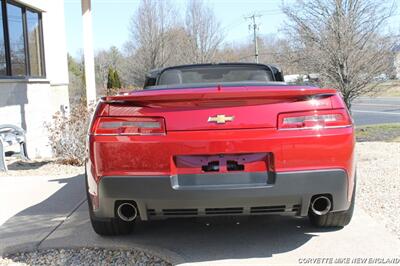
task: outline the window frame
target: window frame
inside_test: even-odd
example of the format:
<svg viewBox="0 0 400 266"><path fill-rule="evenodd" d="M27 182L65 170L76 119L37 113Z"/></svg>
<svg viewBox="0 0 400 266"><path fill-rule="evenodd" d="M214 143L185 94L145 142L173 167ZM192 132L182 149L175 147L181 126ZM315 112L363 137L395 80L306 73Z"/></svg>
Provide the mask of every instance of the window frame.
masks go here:
<svg viewBox="0 0 400 266"><path fill-rule="evenodd" d="M0 79L24 79L29 78L46 79L46 72L44 50L43 31L42 16L42 12L26 6L12 0L2 0L0 3L1 6L0 11L2 12L3 32L5 54L6 68L6 75L0 75ZM7 3L21 8L22 14L23 34L24 42L25 64L25 75L17 76L12 76L11 61L10 41L9 34L8 20L7 7ZM28 29L26 13L28 11L39 14L38 15L39 39L40 53L41 75L37 76L31 75L29 48Z"/></svg>

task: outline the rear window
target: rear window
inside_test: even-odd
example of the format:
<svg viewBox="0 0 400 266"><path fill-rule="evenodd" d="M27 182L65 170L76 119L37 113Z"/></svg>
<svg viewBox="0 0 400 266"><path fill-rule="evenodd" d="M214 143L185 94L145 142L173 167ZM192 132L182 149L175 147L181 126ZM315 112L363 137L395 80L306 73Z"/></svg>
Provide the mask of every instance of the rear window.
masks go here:
<svg viewBox="0 0 400 266"><path fill-rule="evenodd" d="M157 81L157 85L168 85L191 84L211 83L234 82L269 82L274 81L271 71L261 66L209 66L207 67L197 67L173 68L164 70L160 75Z"/></svg>

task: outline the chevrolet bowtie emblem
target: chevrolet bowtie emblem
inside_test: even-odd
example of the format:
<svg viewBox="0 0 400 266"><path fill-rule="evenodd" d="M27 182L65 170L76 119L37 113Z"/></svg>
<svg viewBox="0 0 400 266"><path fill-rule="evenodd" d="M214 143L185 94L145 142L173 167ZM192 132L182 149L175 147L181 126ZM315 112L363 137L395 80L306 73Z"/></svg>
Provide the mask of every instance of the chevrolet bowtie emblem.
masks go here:
<svg viewBox="0 0 400 266"><path fill-rule="evenodd" d="M225 124L227 122L232 121L234 120L234 116L217 115L216 116L212 116L208 118L208 122L214 122L218 124Z"/></svg>

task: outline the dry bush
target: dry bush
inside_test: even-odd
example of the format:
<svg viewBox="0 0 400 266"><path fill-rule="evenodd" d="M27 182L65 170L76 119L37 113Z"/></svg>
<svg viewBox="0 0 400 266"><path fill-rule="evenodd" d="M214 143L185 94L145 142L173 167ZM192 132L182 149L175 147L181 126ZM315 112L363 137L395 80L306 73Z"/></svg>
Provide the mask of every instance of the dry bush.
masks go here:
<svg viewBox="0 0 400 266"><path fill-rule="evenodd" d="M53 115L53 121L45 125L49 133L49 139L54 154L59 162L63 164L78 165L83 165L86 157L86 138L90 120L91 113L93 108L87 108L86 104L82 102L71 109L69 116L61 113L62 112L58 112Z"/></svg>

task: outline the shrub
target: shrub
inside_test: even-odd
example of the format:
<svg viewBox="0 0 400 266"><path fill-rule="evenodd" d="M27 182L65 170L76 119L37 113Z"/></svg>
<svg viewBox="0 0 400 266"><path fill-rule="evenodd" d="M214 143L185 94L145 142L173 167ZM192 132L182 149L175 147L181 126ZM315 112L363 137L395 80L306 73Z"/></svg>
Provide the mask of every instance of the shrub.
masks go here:
<svg viewBox="0 0 400 266"><path fill-rule="evenodd" d="M81 103L72 108L70 113L67 115L57 111L53 116L53 120L45 125L49 133L49 138L53 153L60 163L74 165L83 165L86 157L86 138L90 120L90 118L93 108L88 109L85 103L81 101Z"/></svg>
<svg viewBox="0 0 400 266"><path fill-rule="evenodd" d="M107 85L107 95L114 95L118 93L118 92L121 87L121 82L117 71L110 67L108 72Z"/></svg>

